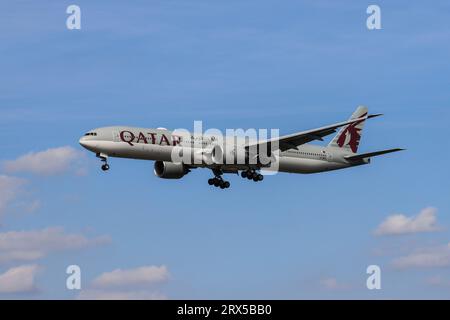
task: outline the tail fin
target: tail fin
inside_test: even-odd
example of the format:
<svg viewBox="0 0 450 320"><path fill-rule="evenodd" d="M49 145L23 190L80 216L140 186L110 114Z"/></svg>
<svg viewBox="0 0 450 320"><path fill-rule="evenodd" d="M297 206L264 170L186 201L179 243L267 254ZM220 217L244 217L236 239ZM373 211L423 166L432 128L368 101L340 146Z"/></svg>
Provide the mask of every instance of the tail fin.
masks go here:
<svg viewBox="0 0 450 320"><path fill-rule="evenodd" d="M328 145L330 147L343 148L354 153L356 153L359 145L365 120L362 120L348 125L342 128ZM359 106L356 110L351 116L350 120L359 118L367 116L368 112L368 108L364 106Z"/></svg>

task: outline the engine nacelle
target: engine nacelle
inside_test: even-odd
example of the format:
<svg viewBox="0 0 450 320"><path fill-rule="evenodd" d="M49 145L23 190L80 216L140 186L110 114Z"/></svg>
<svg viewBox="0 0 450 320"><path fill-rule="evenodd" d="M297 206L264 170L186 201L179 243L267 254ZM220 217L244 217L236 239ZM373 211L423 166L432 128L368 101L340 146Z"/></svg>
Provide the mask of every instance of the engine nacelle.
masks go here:
<svg viewBox="0 0 450 320"><path fill-rule="evenodd" d="M185 165L181 163L177 163L162 161L156 161L154 165L154 172L157 177L165 179L179 179L181 178L189 172L189 170Z"/></svg>

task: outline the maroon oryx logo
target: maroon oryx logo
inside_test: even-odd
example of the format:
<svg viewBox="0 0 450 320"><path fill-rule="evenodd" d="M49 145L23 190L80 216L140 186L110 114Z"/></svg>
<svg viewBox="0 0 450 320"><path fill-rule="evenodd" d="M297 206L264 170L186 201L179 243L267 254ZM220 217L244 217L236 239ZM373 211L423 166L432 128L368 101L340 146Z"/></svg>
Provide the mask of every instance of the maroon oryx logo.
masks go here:
<svg viewBox="0 0 450 320"><path fill-rule="evenodd" d="M339 147L343 147L346 141L347 135L347 134L350 136L347 144L349 145L352 151L352 152L356 153L358 148L359 142L361 138L361 132L360 134L361 128L356 127L365 121L365 119L362 120L358 121L351 124L346 127L338 138L337 143ZM364 114L359 117L365 117L368 113L364 113Z"/></svg>

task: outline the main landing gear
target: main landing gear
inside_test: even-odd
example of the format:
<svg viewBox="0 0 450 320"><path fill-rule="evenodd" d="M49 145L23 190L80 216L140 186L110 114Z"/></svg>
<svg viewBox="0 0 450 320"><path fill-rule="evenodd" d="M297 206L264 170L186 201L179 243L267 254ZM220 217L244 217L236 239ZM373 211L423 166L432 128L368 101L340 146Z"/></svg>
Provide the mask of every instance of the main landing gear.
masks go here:
<svg viewBox="0 0 450 320"><path fill-rule="evenodd" d="M208 180L208 184L216 187L220 187L221 189L225 189L230 187L230 182L223 180L222 176L222 172L220 171L213 170L215 177Z"/></svg>
<svg viewBox="0 0 450 320"><path fill-rule="evenodd" d="M103 163L103 166L102 164L101 169L104 171L108 171L110 168L109 164L107 163L107 159L108 159L107 155L101 154L97 154L97 157L100 158Z"/></svg>
<svg viewBox="0 0 450 320"><path fill-rule="evenodd" d="M264 177L263 175L259 173L254 170L248 170L246 171L242 171L241 173L241 177L243 178L247 178L248 180L252 180L256 182L261 181L265 178Z"/></svg>

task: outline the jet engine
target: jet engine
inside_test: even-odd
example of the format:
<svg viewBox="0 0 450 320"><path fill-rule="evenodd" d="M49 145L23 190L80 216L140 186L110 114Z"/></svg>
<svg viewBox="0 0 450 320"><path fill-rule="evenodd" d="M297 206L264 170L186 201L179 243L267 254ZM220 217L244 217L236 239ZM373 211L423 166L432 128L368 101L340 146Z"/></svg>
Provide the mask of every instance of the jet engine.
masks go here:
<svg viewBox="0 0 450 320"><path fill-rule="evenodd" d="M179 179L181 178L189 172L189 170L185 165L181 163L177 163L162 161L156 161L154 165L154 172L157 177L165 179Z"/></svg>

